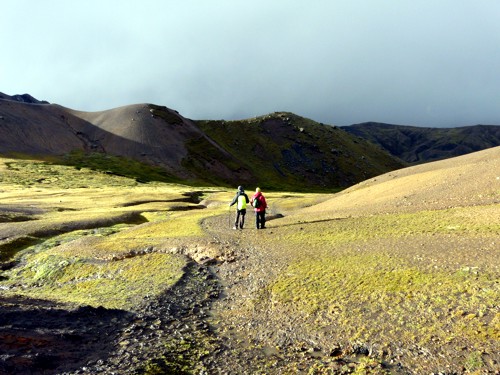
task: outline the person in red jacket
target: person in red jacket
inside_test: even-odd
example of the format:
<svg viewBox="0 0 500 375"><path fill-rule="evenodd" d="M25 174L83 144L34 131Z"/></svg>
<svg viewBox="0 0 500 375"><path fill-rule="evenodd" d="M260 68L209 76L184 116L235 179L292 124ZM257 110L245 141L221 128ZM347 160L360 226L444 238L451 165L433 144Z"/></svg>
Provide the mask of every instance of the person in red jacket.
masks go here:
<svg viewBox="0 0 500 375"><path fill-rule="evenodd" d="M266 212L267 204L266 200L259 187L257 187L256 192L252 197L250 201L253 207L256 214L256 229L265 229L265 220L266 222L265 216Z"/></svg>

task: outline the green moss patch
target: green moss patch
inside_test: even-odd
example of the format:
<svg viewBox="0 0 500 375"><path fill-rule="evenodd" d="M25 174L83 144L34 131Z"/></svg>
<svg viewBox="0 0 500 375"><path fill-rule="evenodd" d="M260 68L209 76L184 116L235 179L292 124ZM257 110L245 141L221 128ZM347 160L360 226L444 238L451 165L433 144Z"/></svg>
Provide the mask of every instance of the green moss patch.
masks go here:
<svg viewBox="0 0 500 375"><path fill-rule="evenodd" d="M182 269L186 263L186 258L167 254L148 254L116 261L98 261L76 257L61 256L53 253L42 253L32 257L26 265L12 273L9 282L13 287L9 292L23 295L97 307L102 306L108 308L131 309L136 308L142 301L145 296L154 296L164 291L176 283L183 274ZM14 287L23 282L23 288Z"/></svg>
<svg viewBox="0 0 500 375"><path fill-rule="evenodd" d="M350 218L315 217L312 221L309 217L296 223L297 227L305 226L304 230L297 230L290 233L289 240L293 242L321 245L328 245L359 241L365 241L376 238L394 238L424 234L476 235L496 233L500 233L500 223L489 220L487 215L481 214L486 210L495 210L494 205L486 207L476 207L458 208L436 211L422 211L415 213L378 215Z"/></svg>
<svg viewBox="0 0 500 375"><path fill-rule="evenodd" d="M367 342L411 342L422 345L454 343L460 345L465 343L478 347L487 342L491 344L500 339L500 321L497 307L500 303L500 289L497 273L485 271L477 273L464 268L451 273L441 270L422 270L386 256L365 254L346 254L338 257L324 257L303 260L292 264L269 288L273 305L286 305L306 315L318 315L317 324L353 340L363 340Z"/></svg>

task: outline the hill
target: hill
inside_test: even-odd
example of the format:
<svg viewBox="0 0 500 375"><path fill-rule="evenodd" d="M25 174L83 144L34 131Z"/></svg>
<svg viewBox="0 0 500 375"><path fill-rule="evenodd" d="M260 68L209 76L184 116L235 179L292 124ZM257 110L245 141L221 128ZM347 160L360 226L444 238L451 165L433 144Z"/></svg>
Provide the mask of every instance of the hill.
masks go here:
<svg viewBox="0 0 500 375"><path fill-rule="evenodd" d="M372 122L368 122L342 127L345 131L379 145L393 155L409 163L418 164L462 155L500 145L500 125L479 125L451 128L433 128L395 125Z"/></svg>
<svg viewBox="0 0 500 375"><path fill-rule="evenodd" d="M230 186L245 185L262 185L269 189L340 189L387 171L403 167L404 163L377 147L340 130L288 113L276 113L253 119L238 121L194 121L183 117L175 110L152 104L136 104L99 112L82 112L39 101L26 95L11 97L4 95L0 102L0 153L4 155L36 155L41 158L51 156L53 161L82 167L86 166L147 181L154 180Z"/></svg>
<svg viewBox="0 0 500 375"><path fill-rule="evenodd" d="M320 187L326 189L345 188L372 176L403 167L403 163L372 144L354 137L336 127L326 126L309 119L285 112L275 112L275 113L250 119L237 121L197 121L196 123L204 133L232 155L237 156L239 165L251 173L242 182L246 184L253 183L276 189L278 188L297 189ZM206 146L193 144L193 154L199 153L196 161L207 157ZM213 155L211 159L216 159L218 155Z"/></svg>
<svg viewBox="0 0 500 375"><path fill-rule="evenodd" d="M341 216L344 209L351 214L358 212L364 215L397 212L418 212L424 210L444 210L453 208L500 204L500 147L494 147L489 149L453 158L413 166L390 172L362 182L335 195L331 200L324 202L320 206L310 207L306 211L327 211Z"/></svg>

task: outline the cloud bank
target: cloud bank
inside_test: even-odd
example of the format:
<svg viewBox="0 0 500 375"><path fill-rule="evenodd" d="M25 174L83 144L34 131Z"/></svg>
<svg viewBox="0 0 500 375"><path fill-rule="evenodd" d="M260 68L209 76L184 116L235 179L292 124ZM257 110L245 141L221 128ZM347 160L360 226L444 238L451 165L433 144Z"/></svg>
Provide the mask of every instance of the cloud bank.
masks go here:
<svg viewBox="0 0 500 375"><path fill-rule="evenodd" d="M0 26L0 91L10 95L28 93L38 98L79 110L97 111L135 103L148 102L168 106L193 119L241 119L276 111L289 111L327 124L343 125L371 121L422 126L454 126L478 124L500 124L500 107L497 103L500 87L500 1L418 1L324 0L298 1L276 0L271 2L230 0L198 1L100 1L72 2L57 0L42 2L30 0L3 4L3 20Z"/></svg>

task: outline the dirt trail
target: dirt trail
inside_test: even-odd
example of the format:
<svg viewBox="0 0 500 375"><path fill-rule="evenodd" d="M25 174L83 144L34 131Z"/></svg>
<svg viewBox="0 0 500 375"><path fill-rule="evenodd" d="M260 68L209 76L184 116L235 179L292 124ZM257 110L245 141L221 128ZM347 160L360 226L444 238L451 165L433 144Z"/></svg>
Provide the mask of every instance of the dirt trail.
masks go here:
<svg viewBox="0 0 500 375"><path fill-rule="evenodd" d="M246 229L235 231L229 228L226 215L204 220L202 224L212 247L217 249L218 253L200 263L190 261L181 280L172 288L157 298L145 299L143 307L134 312L86 307L77 308L45 301L22 299L2 302L0 313L1 354L0 359L0 374L93 374L132 373L148 370L154 373L177 373L232 374L277 373L305 373L319 360L325 361L311 340L304 336L292 317L282 316L282 330L277 330L259 300L266 301L263 291L268 282L288 265L288 255L273 243L275 230L270 223L268 229L258 231L252 227L254 216L250 214ZM336 358L339 367L350 362Z"/></svg>
<svg viewBox="0 0 500 375"><path fill-rule="evenodd" d="M227 217L221 216L208 219L203 222L203 228L216 242L221 244L221 251L229 254L232 261L219 263L212 268L222 288L222 298L214 300L212 316L208 321L218 341L223 344L223 349L215 355L217 366L211 368L214 374L306 374L317 366L327 367L335 373L351 373L359 363L359 358L368 354L367 348L354 346L341 351L339 342L331 341L324 346L319 347L319 337L303 328L305 322L291 311L285 311L278 316L272 316L269 307L270 300L265 291L270 282L283 272L294 258L293 252L289 252L280 242L280 236L286 235L289 225L283 226L279 220L268 222L265 230L254 229L253 213L248 214L246 227L242 230L230 230ZM406 374L404 370L394 360L392 365L388 363L383 365L395 374ZM375 365L372 370L381 369L381 365Z"/></svg>
<svg viewBox="0 0 500 375"><path fill-rule="evenodd" d="M245 230L230 230L227 217L215 217L203 221L203 228L216 242L221 244L221 252L229 253L231 261L217 264L213 269L222 287L223 298L215 300L213 306L214 315L209 321L217 339L224 343L224 349L216 354L218 366L212 369L216 373L227 373L306 374L316 368L327 369L333 373L349 374L360 368L371 369L372 373L412 374L425 372L430 373L447 369L452 373L460 373L460 355L468 356L451 344L432 348L425 348L411 342L392 343L384 346L344 340L335 329L331 332L326 328L336 324L331 318L319 316L308 316L293 310L293 304L286 306L274 306L271 296L266 294L267 286L293 262L299 253L317 255L315 249L292 249L293 244L285 240L292 231L307 230L306 224L299 224L291 217L270 221L265 230L254 230L253 214L249 213ZM376 252L382 249L396 258L403 256L411 258L416 254L430 261L436 261L451 273L455 272L457 263L494 265L497 245L490 237L441 236L435 233L431 235L414 236L406 239L389 238L373 240L358 246L367 252ZM485 344L484 357L493 374L500 369L496 364L500 358L494 351L499 345ZM481 249L482 259L477 259L477 251L461 251L464 249ZM485 214L492 215L499 214L493 207ZM309 329L324 324L324 329ZM351 220L352 231L357 223ZM304 219L295 216L295 220Z"/></svg>

